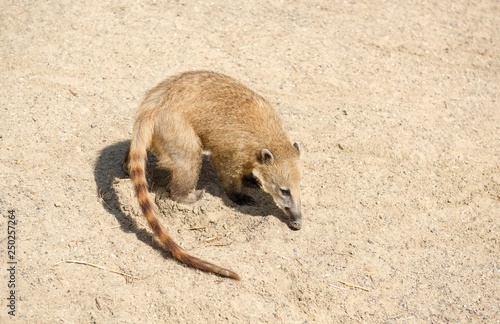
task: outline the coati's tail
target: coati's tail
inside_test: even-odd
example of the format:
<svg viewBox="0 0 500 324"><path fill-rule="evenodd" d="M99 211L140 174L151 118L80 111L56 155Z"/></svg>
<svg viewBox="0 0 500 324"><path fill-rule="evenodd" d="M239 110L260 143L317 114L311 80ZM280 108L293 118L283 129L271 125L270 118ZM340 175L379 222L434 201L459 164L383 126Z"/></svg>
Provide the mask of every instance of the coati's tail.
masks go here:
<svg viewBox="0 0 500 324"><path fill-rule="evenodd" d="M134 133L132 137L128 158L128 168L130 177L134 186L135 192L141 209L151 228L164 249L168 251L177 260L189 266L205 271L210 272L237 280L240 280L240 276L236 273L190 255L177 244L174 241L160 222L157 216L156 207L149 195L147 182L145 172L147 153L147 149L152 139L154 126L152 118L145 117L137 120L134 126Z"/></svg>

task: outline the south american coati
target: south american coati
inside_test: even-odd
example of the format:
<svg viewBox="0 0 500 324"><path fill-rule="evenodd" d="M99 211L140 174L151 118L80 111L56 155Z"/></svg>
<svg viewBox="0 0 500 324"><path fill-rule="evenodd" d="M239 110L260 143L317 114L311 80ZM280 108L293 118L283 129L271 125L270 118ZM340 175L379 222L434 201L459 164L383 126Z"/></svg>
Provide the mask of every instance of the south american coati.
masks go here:
<svg viewBox="0 0 500 324"><path fill-rule="evenodd" d="M237 204L253 204L253 198L241 192L244 179L253 179L266 192L272 196L276 204L288 216L289 226L293 229L300 229L301 223L299 145L291 142L278 115L267 100L231 77L218 73L206 71L194 71L180 74L167 79L148 92L138 110L134 125L129 149L124 162L124 171L130 175L141 210L161 245L176 259L192 267L239 280L240 275L190 255L176 243L158 219L156 206L149 195L145 169L148 151L158 158L158 167L171 170L171 180L168 187L172 199L181 203L193 203L202 197L202 190L195 190L202 162L202 153L208 153L229 198Z"/></svg>

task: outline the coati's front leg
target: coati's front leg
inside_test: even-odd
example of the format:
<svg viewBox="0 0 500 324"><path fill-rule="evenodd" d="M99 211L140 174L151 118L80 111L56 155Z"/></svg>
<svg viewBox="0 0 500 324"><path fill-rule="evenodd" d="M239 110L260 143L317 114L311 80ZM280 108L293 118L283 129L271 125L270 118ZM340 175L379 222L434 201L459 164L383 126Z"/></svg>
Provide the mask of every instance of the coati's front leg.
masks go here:
<svg viewBox="0 0 500 324"><path fill-rule="evenodd" d="M248 188L260 189L262 188L261 184L258 178L257 178L251 173L249 174L247 174L242 177L242 182L243 186L250 187Z"/></svg>
<svg viewBox="0 0 500 324"><path fill-rule="evenodd" d="M250 196L246 194L242 193L243 182L243 178L240 176L231 176L229 177L222 177L223 184L227 195L230 200L239 205L251 205L255 204L255 199Z"/></svg>
<svg viewBox="0 0 500 324"><path fill-rule="evenodd" d="M229 199L235 203L239 205L253 205L256 203L255 202L254 198L248 195L241 192L241 186L242 188L241 180L240 178L239 183L240 184L235 184L235 183L225 186L226 193Z"/></svg>
<svg viewBox="0 0 500 324"><path fill-rule="evenodd" d="M238 165L238 161L235 159L228 159L226 154L223 159L216 155L212 155L211 160L216 170L219 177L222 181L227 195L230 200L239 205L251 205L255 204L255 200L250 196L242 192L244 174L245 174L244 170L233 166Z"/></svg>

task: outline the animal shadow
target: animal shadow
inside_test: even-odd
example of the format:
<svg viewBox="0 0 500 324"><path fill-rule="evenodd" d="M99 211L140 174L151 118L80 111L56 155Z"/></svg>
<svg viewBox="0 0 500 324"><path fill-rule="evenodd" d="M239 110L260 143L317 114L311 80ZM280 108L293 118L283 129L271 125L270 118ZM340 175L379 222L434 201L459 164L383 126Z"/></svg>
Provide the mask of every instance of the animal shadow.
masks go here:
<svg viewBox="0 0 500 324"><path fill-rule="evenodd" d="M122 141L101 149L100 153L94 168L94 176L97 187L97 193L102 199L103 207L116 218L124 232L130 232L135 233L138 239L149 245L152 245L151 234L141 227L128 215L123 210L123 202L120 202L120 198L113 185L116 179L127 179L128 177L122 169L122 164L130 142L128 141ZM256 200L256 204L249 206L241 206L234 203L228 198L216 173L213 167L206 156L204 156L199 179L196 189L203 189L207 193L221 198L223 203L228 206L237 210L242 213L252 216L260 216L271 215L277 218L287 225L286 217L283 213L273 202L272 197L261 190L253 188L246 188L247 192ZM148 184L154 183L153 188L148 189L154 192L157 192L168 185L170 178L170 173L166 170L156 168L156 160L154 156L148 156L147 169Z"/></svg>
<svg viewBox="0 0 500 324"><path fill-rule="evenodd" d="M151 234L137 224L134 219L124 212L123 205L115 188L114 184L117 179L126 179L128 176L122 171L122 163L129 146L129 141L123 141L109 146L101 150L94 168L94 177L97 188L97 193L101 200L103 207L116 218L119 223L122 230L128 233L134 233L139 240L149 245L154 247L151 238ZM163 256L169 256L165 252Z"/></svg>

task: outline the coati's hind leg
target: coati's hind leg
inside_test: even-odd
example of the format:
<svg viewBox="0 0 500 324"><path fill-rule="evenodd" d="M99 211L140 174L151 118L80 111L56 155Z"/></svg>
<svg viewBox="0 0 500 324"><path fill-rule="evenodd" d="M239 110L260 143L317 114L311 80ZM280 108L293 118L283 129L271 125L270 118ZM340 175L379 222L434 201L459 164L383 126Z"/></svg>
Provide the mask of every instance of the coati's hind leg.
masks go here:
<svg viewBox="0 0 500 324"><path fill-rule="evenodd" d="M190 204L195 202L202 198L203 192L202 190L195 190L197 183L199 174L199 170L201 166L201 151L199 156L197 157L196 161L190 160L178 160L173 163L175 164L170 164L170 169L172 173L172 177L168 187L172 199L178 202Z"/></svg>
<svg viewBox="0 0 500 324"><path fill-rule="evenodd" d="M166 139L163 143L162 147L155 146L154 150L156 151L158 159L158 167L167 169L171 171L171 180L168 186L169 191L172 199L178 202L190 204L199 200L203 194L203 190L195 190L197 184L202 161L202 149L198 139L190 128L185 127L183 131L182 136Z"/></svg>

